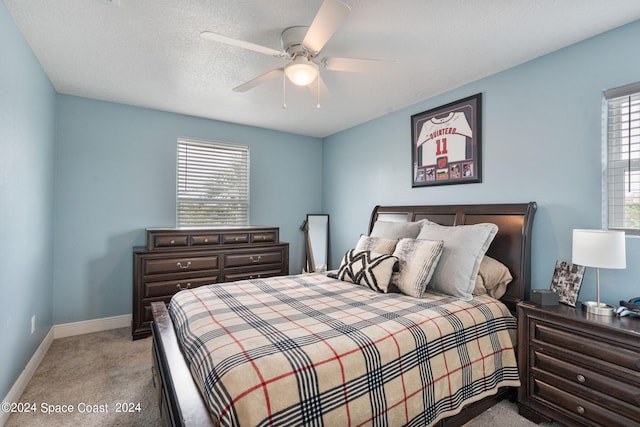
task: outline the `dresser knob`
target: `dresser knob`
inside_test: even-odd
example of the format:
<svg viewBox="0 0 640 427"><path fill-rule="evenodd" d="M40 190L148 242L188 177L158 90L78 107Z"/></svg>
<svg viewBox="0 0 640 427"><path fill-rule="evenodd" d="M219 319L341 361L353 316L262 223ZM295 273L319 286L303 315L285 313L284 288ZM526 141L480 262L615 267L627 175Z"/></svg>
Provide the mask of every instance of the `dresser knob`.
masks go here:
<svg viewBox="0 0 640 427"><path fill-rule="evenodd" d="M587 380L586 379L583 375L579 374L578 376L577 374L577 381L581 383L583 383Z"/></svg>
<svg viewBox="0 0 640 427"><path fill-rule="evenodd" d="M181 269L186 269L190 267L191 263L189 260L184 266L181 262L177 262L177 266Z"/></svg>
<svg viewBox="0 0 640 427"><path fill-rule="evenodd" d="M206 237L204 240L205 243L208 243L209 241L208 237L207 239Z"/></svg>
<svg viewBox="0 0 640 427"><path fill-rule="evenodd" d="M582 415L584 415L585 411L585 408L579 405L578 407L577 405L577 412Z"/></svg>

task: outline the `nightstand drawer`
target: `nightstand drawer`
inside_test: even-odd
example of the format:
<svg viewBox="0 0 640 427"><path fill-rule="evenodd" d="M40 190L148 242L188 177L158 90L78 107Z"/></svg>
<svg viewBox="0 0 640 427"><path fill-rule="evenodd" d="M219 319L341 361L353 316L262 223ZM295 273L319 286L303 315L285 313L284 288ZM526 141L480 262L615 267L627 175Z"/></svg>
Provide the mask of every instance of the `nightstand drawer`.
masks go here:
<svg viewBox="0 0 640 427"><path fill-rule="evenodd" d="M607 395L627 402L635 408L635 416L640 419L640 387L635 386L630 383L619 381L614 377L597 373L586 367L563 361L547 354L541 353L536 351L534 354L534 367L542 371L553 374L566 379L579 386L594 390L599 392L605 389ZM591 362L591 367L600 363L596 360L589 361L588 359L584 362ZM621 372L617 378L622 378L629 379L629 376Z"/></svg>
<svg viewBox="0 0 640 427"><path fill-rule="evenodd" d="M218 263L218 256L205 256L201 257L189 257L171 258L149 259L145 259L143 265L144 276L148 275L172 273L179 273L196 271L201 270L215 270L219 268Z"/></svg>
<svg viewBox="0 0 640 427"><path fill-rule="evenodd" d="M556 326L534 321L535 328L534 335L534 339L541 342L553 344L562 348L593 357L600 360L609 362L616 365L622 366L635 371L640 371L640 354L636 351L627 350L616 345L616 343L608 343L604 342L600 339L596 339L573 331L566 331L562 330ZM614 352L612 348L615 347Z"/></svg>
<svg viewBox="0 0 640 427"><path fill-rule="evenodd" d="M589 426L624 427L640 426L637 420L635 421L591 402L566 392L548 383L536 379L534 382L535 395L540 399L542 399L552 406L558 407L563 410L567 416L582 425Z"/></svg>

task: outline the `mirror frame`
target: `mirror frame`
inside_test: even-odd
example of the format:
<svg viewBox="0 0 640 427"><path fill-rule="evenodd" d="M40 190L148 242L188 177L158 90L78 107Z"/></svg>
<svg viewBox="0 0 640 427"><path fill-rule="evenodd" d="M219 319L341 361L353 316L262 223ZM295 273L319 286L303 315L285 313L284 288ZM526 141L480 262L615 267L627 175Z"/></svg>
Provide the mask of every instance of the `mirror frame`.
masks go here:
<svg viewBox="0 0 640 427"><path fill-rule="evenodd" d="M330 222L328 214L307 214L307 218L308 236L314 263L314 271L324 271L329 270L330 254L330 242L329 238ZM325 224L320 224L313 219L320 219L322 218L326 218L326 230L316 230L317 226ZM320 257L316 254L321 254L324 256L324 260Z"/></svg>

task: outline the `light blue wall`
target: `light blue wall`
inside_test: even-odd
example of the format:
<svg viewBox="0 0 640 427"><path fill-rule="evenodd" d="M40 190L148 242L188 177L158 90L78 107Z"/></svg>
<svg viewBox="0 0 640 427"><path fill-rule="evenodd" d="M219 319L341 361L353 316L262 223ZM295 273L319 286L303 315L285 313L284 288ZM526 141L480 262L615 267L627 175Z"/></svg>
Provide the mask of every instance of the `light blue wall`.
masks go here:
<svg viewBox="0 0 640 427"><path fill-rule="evenodd" d="M184 137L246 145L250 146L251 204L251 224L279 226L281 240L290 243L290 273L300 273L303 258L302 233L298 228L308 213L321 212L322 140L273 131L76 97L59 95L57 101L58 116L55 187L54 324L128 314L132 309L132 247L145 244L145 227L175 226L176 140Z"/></svg>
<svg viewBox="0 0 640 427"><path fill-rule="evenodd" d="M626 26L498 74L494 75L329 137L324 140L324 210L331 214L333 264L337 264L343 253L355 244L359 234L366 232L370 213L374 205L413 204L502 203L537 201L538 209L534 223L532 266L532 288L548 288L556 260L571 260L572 228L601 228L601 100L602 90L640 81L640 57L637 46L640 39L640 20ZM411 154L410 115L480 92L483 94L483 183L411 189ZM602 299L611 304L640 295L640 238L627 237L627 270L601 270ZM588 269L580 296L582 300L595 299L595 272Z"/></svg>
<svg viewBox="0 0 640 427"><path fill-rule="evenodd" d="M55 91L10 16L4 3L0 1L0 51L2 55L0 62L0 294L3 298L0 313L0 400L6 395L52 325L52 276L54 140L55 130ZM36 331L31 335L31 317L36 314Z"/></svg>

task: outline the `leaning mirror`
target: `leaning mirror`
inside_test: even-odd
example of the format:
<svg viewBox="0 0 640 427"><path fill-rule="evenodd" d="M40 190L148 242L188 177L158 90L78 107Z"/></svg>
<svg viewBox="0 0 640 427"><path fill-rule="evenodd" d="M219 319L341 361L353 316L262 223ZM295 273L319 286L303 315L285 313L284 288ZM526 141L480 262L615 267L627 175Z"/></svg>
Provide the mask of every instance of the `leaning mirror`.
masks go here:
<svg viewBox="0 0 640 427"><path fill-rule="evenodd" d="M328 269L329 249L329 215L325 214L308 214L306 220L305 247L307 265L306 272L321 271L325 271Z"/></svg>

